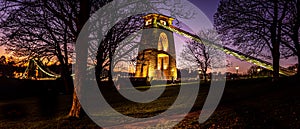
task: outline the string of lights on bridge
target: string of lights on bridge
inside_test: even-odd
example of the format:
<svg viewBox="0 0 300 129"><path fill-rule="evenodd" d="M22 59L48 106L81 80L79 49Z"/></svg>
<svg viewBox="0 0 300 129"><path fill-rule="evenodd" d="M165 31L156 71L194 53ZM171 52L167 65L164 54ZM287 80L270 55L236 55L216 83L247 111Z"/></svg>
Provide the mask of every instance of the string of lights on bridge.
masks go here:
<svg viewBox="0 0 300 129"><path fill-rule="evenodd" d="M207 46L210 46L214 48L222 51L237 58L253 64L257 65L266 69L271 70L273 71L273 67L271 63L258 59L254 57L249 56L235 50L231 49L227 47L222 46L218 44L216 44L204 38L202 38L198 36L185 31L181 29L177 28L173 26L166 26L160 23L156 23L161 27L163 27L163 28L176 33L180 35L193 40L199 43L201 43ZM292 71L282 67L280 67L279 73L286 76L290 76L295 75L295 71Z"/></svg>

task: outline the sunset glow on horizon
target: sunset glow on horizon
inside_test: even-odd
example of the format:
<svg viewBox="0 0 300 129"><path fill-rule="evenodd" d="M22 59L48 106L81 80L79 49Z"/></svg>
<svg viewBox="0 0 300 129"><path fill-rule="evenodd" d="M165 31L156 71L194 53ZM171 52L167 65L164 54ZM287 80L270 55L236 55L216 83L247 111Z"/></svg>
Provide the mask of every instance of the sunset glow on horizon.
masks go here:
<svg viewBox="0 0 300 129"><path fill-rule="evenodd" d="M0 47L0 55L4 54L4 48L2 47Z"/></svg>

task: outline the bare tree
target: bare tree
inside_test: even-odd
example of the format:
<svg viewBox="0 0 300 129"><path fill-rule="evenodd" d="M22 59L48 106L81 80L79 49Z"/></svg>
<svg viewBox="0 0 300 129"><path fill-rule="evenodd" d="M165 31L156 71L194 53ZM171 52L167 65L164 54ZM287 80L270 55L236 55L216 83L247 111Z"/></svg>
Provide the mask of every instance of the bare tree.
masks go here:
<svg viewBox="0 0 300 129"><path fill-rule="evenodd" d="M282 37L284 36L283 31L283 25L286 24L288 7L289 3L284 0L275 0L271 1L267 0L221 0L216 14L214 15L215 26L217 30L222 36L222 40L228 44L234 46L239 50L248 55L260 57L271 58L273 59L273 71L274 81L278 80L279 76L280 44L281 46ZM284 53L283 51L280 52Z"/></svg>
<svg viewBox="0 0 300 129"><path fill-rule="evenodd" d="M58 60L62 68L61 76L65 83L66 87L70 87L71 72L69 69L69 63L75 42L81 29L93 11L109 2L111 0L103 1L89 1L77 0L73 1L63 0L59 1L31 0L1 0L1 24L0 28L4 36L1 36L2 45L6 46L7 50L13 52L14 56L25 57L29 60L31 58L49 58L53 60ZM71 110L69 116L79 117L80 105L78 99L76 99L76 94L74 91L74 102ZM96 6L91 7L91 3Z"/></svg>
<svg viewBox="0 0 300 129"><path fill-rule="evenodd" d="M66 0L55 1L37 0L0 0L0 23L1 33L5 34L1 37L1 41L0 45L5 45L8 51L14 52L14 56L25 57L29 60L31 58L46 58L53 60L58 60L62 68L61 76L64 80L66 87L69 87L69 81L71 72L69 69L70 59L73 54L74 45L78 38L79 34L87 20L95 11L113 0L90 0L86 1L82 0L72 0L74 1ZM124 33L116 32L123 29L120 25L116 30L111 30L107 35L106 40L96 42L102 42L99 46L99 50L97 54L98 64L100 71L105 65L113 53L116 46L112 45L105 45L106 43L113 44L120 42L120 40L124 39L122 34L128 35L129 33L124 30ZM169 4L157 9L155 5L149 7L155 11L162 10L167 10L176 16L184 18L192 16L193 13L179 13L183 10L173 10L176 8L185 8L180 6L180 2L177 2L173 5L163 0L152 3L157 4ZM80 71L78 66L86 66L86 57L90 56L88 52L87 41L78 41L79 44L87 47L87 48L77 53L81 57L77 56L76 57L77 62L75 66L75 78L77 78L81 75L85 74L85 71ZM68 116L78 118L80 113L81 107L75 91L80 91L79 87L78 89L74 89L73 98L73 104ZM128 1L127 5L115 5L118 6L128 6L133 3L139 4L141 8L144 6L142 1ZM101 30L104 29L106 24L110 24L108 19L104 19L103 23L97 28L93 28ZM84 82L80 80L76 80L75 85L79 85ZM122 10L117 10L117 12L124 14L128 12ZM108 15L112 12L103 12ZM169 8L164 8L166 6Z"/></svg>
<svg viewBox="0 0 300 129"><path fill-rule="evenodd" d="M109 77L108 78L108 82L112 82L112 75L110 74L117 63L121 61L130 61L131 56L129 56L133 50L137 48L138 44L132 40L126 41L126 43L121 43L121 42L134 33L142 29L143 25L143 22L142 15L135 15L137 16L132 16L125 19L118 23L112 28L109 30L106 36L100 44L98 48L97 56L96 75L96 79L101 79ZM105 67L108 71L108 76L104 76L100 76ZM105 52L102 51L107 51Z"/></svg>
<svg viewBox="0 0 300 129"><path fill-rule="evenodd" d="M288 35L282 40L284 46L285 46L291 50L291 54L290 52L287 56L295 56L295 54L298 58L298 63L299 65L300 63L300 42L299 38L300 30L300 1L298 0L290 0L289 3L289 7L288 14L289 18L288 20L288 24L285 24L285 26L283 29L284 33ZM297 73L298 76L300 76L300 71L298 70ZM299 69L300 68L298 64L298 68Z"/></svg>
<svg viewBox="0 0 300 129"><path fill-rule="evenodd" d="M23 57L27 57L27 61L33 58L44 58L46 57L53 60L56 59L58 60L61 66L61 76L63 79L67 88L70 87L69 81L71 73L68 66L69 62L70 53L72 52L72 46L75 40L75 33L71 33L71 30L74 30L74 23L71 19L68 24L64 24L70 19L67 19L66 15L73 15L74 12L71 11L67 12L63 12L63 9L70 10L71 7L65 5L72 4L65 1L56 2L50 1L38 1L40 0L32 1L8 1L3 0L1 3L5 18L4 16L1 20L1 28L5 36L2 37L2 42L6 43L5 45L8 51L14 52L14 56Z"/></svg>
<svg viewBox="0 0 300 129"><path fill-rule="evenodd" d="M212 59L215 57L216 57L217 52L214 48L210 46L205 46L204 44L191 40L193 41L187 41L181 54L180 55L180 56L183 60L183 62L188 62L188 64L196 66L200 70L202 71L204 76L204 80L207 81L207 72L209 68L211 68ZM208 31L202 31L198 33L198 36L205 39L210 41L213 43L219 43L218 37L215 32L216 31L210 30L206 30Z"/></svg>

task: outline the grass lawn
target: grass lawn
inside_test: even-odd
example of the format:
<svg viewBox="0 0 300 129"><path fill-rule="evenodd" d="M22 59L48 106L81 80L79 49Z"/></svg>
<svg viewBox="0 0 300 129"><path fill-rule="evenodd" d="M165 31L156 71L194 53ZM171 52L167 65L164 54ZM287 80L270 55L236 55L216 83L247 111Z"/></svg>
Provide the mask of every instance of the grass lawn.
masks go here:
<svg viewBox="0 0 300 129"><path fill-rule="evenodd" d="M280 83L273 84L271 79L261 79L245 80L227 81L224 93L220 104L212 116L204 123L199 124L198 121L199 114L209 90L209 85L205 84L201 85L197 100L189 115L182 121L173 128L262 128L300 128L300 94L300 86L297 80L290 78L283 78ZM0 129L13 128L34 128L38 129L45 128L99 128L84 112L80 119L76 119L66 118L71 105L72 100L71 95L59 94L49 91L38 94L6 98L0 97ZM162 113L172 105L178 94L180 86L169 86L161 96L156 100L148 104L138 104L127 100L122 97L114 90L107 90L102 91L105 96L107 101L119 112L128 116L139 118L150 117ZM151 126L146 123L140 124L135 124L119 127L128 128L134 127L161 128L169 128L171 121L166 120L163 124Z"/></svg>

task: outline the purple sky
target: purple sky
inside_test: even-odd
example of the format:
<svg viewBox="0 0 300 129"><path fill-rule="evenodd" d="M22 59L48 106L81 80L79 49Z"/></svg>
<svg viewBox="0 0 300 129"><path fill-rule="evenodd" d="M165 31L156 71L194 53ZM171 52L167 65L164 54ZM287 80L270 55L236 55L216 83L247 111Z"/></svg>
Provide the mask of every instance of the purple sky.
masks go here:
<svg viewBox="0 0 300 129"><path fill-rule="evenodd" d="M217 10L219 3L220 0L188 0L198 7L198 8L202 10L203 12L211 21L213 24L213 16L214 14ZM238 66L240 67L239 73L246 73L248 68L253 64L248 63L244 61L241 61L233 57L230 57L228 56L230 60L231 61L233 66L227 69L232 72L235 71L235 67ZM282 58L280 66L287 67L296 63L296 57L293 57L287 60L283 59Z"/></svg>
<svg viewBox="0 0 300 129"><path fill-rule="evenodd" d="M216 11L220 0L187 0L189 1L195 5L205 13L207 17L211 20L212 23L213 21L213 16Z"/></svg>
<svg viewBox="0 0 300 129"><path fill-rule="evenodd" d="M200 9L201 9L203 13L207 16L212 23L213 23L213 16L216 11L220 0L187 0L189 1L195 5ZM235 71L235 66L239 66L240 68L239 72L242 73L246 73L247 69L252 65L248 63L243 61L238 61L240 60L233 58L235 57L229 57L229 58L233 65L232 67L228 68L228 70L232 72ZM291 65L295 63L295 58L288 60L283 60L281 65L285 67ZM3 47L2 49L0 46L0 55L3 55L4 53Z"/></svg>
<svg viewBox="0 0 300 129"><path fill-rule="evenodd" d="M209 19L213 24L213 16L216 11L217 11L218 5L220 0L188 0L191 2L199 8ZM230 67L229 66L228 71L233 72L237 71L235 69L236 66L239 66L239 73L246 73L248 68L252 65L251 64L244 61L241 61L233 57L228 56L229 61L232 63L232 67Z"/></svg>

